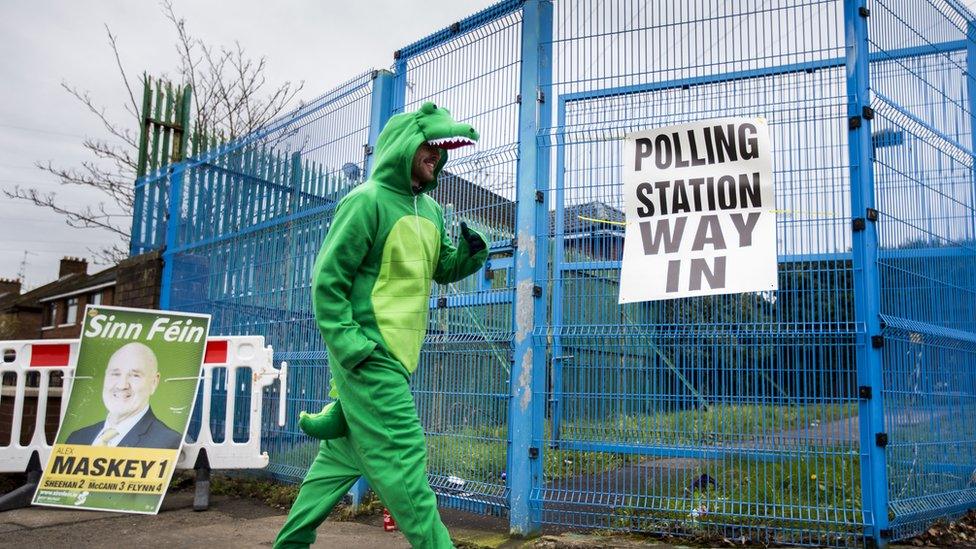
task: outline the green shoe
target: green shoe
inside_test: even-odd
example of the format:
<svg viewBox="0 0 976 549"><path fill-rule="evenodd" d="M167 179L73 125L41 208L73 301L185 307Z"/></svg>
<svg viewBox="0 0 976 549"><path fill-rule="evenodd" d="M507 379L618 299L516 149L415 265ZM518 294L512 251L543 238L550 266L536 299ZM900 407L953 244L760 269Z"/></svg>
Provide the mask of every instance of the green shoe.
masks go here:
<svg viewBox="0 0 976 549"><path fill-rule="evenodd" d="M299 422L299 426L302 431L308 435L321 440L326 440L340 438L346 435L348 430L340 402L337 400L327 404L318 414L310 414L304 411L300 413Z"/></svg>

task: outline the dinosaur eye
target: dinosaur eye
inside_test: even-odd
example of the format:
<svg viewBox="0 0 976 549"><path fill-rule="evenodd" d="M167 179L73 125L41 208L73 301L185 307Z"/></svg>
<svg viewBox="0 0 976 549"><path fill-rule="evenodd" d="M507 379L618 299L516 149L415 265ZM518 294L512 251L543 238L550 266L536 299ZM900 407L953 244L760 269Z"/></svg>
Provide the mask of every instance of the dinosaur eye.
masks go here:
<svg viewBox="0 0 976 549"><path fill-rule="evenodd" d="M433 102L426 102L421 106L421 111L425 114L432 114L436 111L437 107Z"/></svg>

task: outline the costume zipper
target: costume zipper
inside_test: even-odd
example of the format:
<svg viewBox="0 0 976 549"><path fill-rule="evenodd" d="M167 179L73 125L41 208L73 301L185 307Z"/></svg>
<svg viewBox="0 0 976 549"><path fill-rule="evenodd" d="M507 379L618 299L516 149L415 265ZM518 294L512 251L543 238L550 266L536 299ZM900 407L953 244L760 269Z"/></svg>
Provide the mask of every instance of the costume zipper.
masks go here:
<svg viewBox="0 0 976 549"><path fill-rule="evenodd" d="M417 202L417 194L414 194L413 199L413 204L415 216L415 223L417 231L417 235L418 239L421 237L420 230L419 218L419 214Z"/></svg>
<svg viewBox="0 0 976 549"><path fill-rule="evenodd" d="M426 254L426 250L424 245L419 221L420 217L417 203L418 195L415 193L413 197L413 202L415 217L415 221L418 243L420 246L424 260L425 266L429 269L429 259Z"/></svg>

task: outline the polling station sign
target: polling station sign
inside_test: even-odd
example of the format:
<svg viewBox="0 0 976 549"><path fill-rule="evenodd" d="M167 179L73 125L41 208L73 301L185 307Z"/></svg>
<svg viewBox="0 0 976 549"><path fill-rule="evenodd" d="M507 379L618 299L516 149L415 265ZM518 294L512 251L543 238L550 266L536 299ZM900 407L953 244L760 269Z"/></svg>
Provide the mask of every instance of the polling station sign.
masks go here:
<svg viewBox="0 0 976 549"><path fill-rule="evenodd" d="M626 216L625 240L618 302L626 303L709 295L776 290L777 270L774 190L768 125L764 119L724 118L696 122L634 133L626 136L623 147L623 180Z"/></svg>
<svg viewBox="0 0 976 549"><path fill-rule="evenodd" d="M85 311L77 364L64 417L33 501L37 505L150 514L157 513L173 474L195 401L211 318L205 315L94 306Z"/></svg>

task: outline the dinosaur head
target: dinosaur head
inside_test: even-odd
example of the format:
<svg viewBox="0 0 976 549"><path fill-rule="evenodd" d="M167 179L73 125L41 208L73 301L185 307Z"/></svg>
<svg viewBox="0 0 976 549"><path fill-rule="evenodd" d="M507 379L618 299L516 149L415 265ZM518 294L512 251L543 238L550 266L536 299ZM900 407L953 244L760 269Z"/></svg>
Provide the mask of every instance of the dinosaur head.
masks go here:
<svg viewBox="0 0 976 549"><path fill-rule="evenodd" d="M434 171L434 180L423 187L422 192L431 191L437 184L437 177L447 160L448 155L446 151L468 145L474 145L480 136L470 125L456 122L447 109L438 107L430 102L425 102L418 111L396 115L391 118L379 136L376 147L376 158L371 178L379 184L402 193L412 194L411 185L411 172L414 155L419 147L425 143L442 149L439 162Z"/></svg>
<svg viewBox="0 0 976 549"><path fill-rule="evenodd" d="M452 118L449 111L430 102L425 102L415 114L418 125L427 143L442 149L449 150L464 146L473 145L478 141L479 135L471 125L455 122Z"/></svg>

